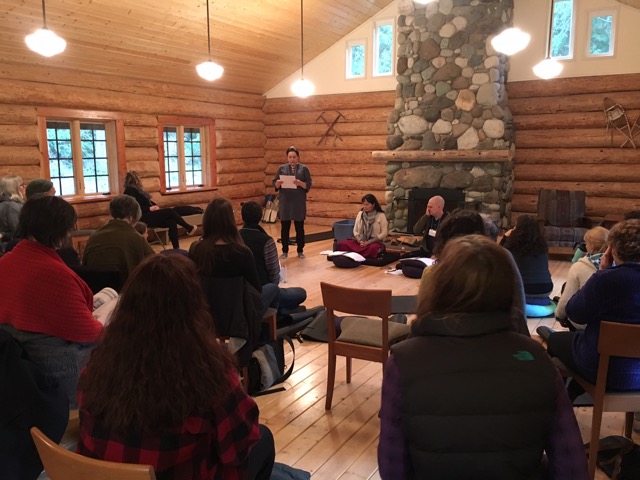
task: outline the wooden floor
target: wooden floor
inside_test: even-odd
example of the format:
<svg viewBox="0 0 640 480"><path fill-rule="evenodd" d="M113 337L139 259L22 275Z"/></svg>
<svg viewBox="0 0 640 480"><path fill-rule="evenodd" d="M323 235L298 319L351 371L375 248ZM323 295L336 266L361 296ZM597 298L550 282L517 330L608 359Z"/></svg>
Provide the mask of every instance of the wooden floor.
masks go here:
<svg viewBox="0 0 640 480"><path fill-rule="evenodd" d="M380 393L382 369L380 364L354 360L352 384L345 384L345 361L339 356L332 411L324 411L327 375L327 344L306 341L296 345L295 371L285 384L287 391L255 398L261 410L260 420L270 428L274 435L277 454L276 460L311 472L314 480L348 480L380 478L377 467L377 449L379 430ZM287 268L287 283L281 286L301 286L307 290L308 298L305 304L310 307L322 304L319 283L323 281L358 288L390 288L396 296L417 294L419 280L385 274L386 267L359 267L355 269L338 269L319 252L331 249L332 240L309 243L305 248L306 259L299 259L295 254L295 247L290 248L290 257L282 262ZM570 266L568 261L551 261L550 266L555 286L553 295L558 294ZM602 435L622 434L623 414L604 414ZM591 408L577 408L576 413L585 442L588 441L591 416ZM553 319L528 319L528 326L536 340L535 329L541 325L562 329ZM279 238L279 224L263 226L275 238ZM326 231L327 227L306 225L307 233ZM187 248L192 239L181 239L181 248ZM605 480L606 476L599 471L595 478Z"/></svg>

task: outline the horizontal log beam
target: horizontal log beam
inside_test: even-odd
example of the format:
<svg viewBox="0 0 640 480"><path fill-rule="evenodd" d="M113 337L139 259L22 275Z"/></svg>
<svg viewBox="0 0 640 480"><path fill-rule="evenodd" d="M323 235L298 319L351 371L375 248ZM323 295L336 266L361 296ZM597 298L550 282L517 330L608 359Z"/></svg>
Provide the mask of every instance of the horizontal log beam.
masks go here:
<svg viewBox="0 0 640 480"><path fill-rule="evenodd" d="M530 115L524 114L517 115L514 119L514 124L517 132L528 130L547 129L564 129L568 130L576 128L606 128L606 118L603 111L597 112L580 112L564 113L542 114L534 114ZM640 114L640 109L626 111L628 117L631 124Z"/></svg>
<svg viewBox="0 0 640 480"><path fill-rule="evenodd" d="M395 150L391 151L386 150L372 152L372 156L376 161L387 162L393 161L408 162L457 162L504 162L512 160L512 154L510 150L420 150L416 151L412 150Z"/></svg>
<svg viewBox="0 0 640 480"><path fill-rule="evenodd" d="M15 105L0 105L0 124L4 124L13 125L17 124L24 125L35 125L37 121L36 108L31 106Z"/></svg>
<svg viewBox="0 0 640 480"><path fill-rule="evenodd" d="M605 128L599 129L544 130L529 130L516 133L516 144L517 148L599 148L621 147L626 139L620 132L610 129L608 133ZM640 143L640 133L636 138L639 145ZM628 141L625 148L632 148Z"/></svg>
<svg viewBox="0 0 640 480"><path fill-rule="evenodd" d="M258 157L263 157L266 150L262 147L258 148L254 147L249 148L244 147L240 148L216 148L216 160L227 159L248 159Z"/></svg>
<svg viewBox="0 0 640 480"><path fill-rule="evenodd" d="M38 133L37 124L31 125L0 125L0 145L11 146L39 146L38 137Z"/></svg>
<svg viewBox="0 0 640 480"><path fill-rule="evenodd" d="M386 91L382 92L369 92L361 94L350 94L320 95L308 97L304 99L296 97L274 98L266 100L263 109L264 113L286 113L295 112L335 110L359 108L384 107L393 108L396 97L395 91Z"/></svg>
<svg viewBox="0 0 640 480"><path fill-rule="evenodd" d="M158 162L159 156L157 148L147 147L127 147L126 150L126 157L128 162L135 161L151 161Z"/></svg>
<svg viewBox="0 0 640 480"><path fill-rule="evenodd" d="M323 189L312 188L307 195L307 200L314 202L320 201L330 203L353 204L357 205L359 209L361 206L361 199L367 194L373 194L378 200L381 205L385 205L385 191L383 190L374 191L368 190L333 190L329 192Z"/></svg>
<svg viewBox="0 0 640 480"><path fill-rule="evenodd" d="M265 174L261 171L257 172L247 172L235 173L219 174L217 178L218 186L220 187L230 185L240 185L246 183L251 183L264 182Z"/></svg>
<svg viewBox="0 0 640 480"><path fill-rule="evenodd" d="M605 203L601 198L595 197L587 197L586 202L586 216L591 217L603 217L610 213L615 214L623 214L631 211L640 210L640 199L614 198L609 198ZM537 195L518 194L514 193L512 201L512 212L523 212L532 214L536 214L537 210Z"/></svg>
<svg viewBox="0 0 640 480"><path fill-rule="evenodd" d="M514 192L520 194L532 194L537 195L541 188L549 189L585 191L588 197L599 197L610 198L625 198L640 199L640 182L630 182L626 183L616 182L557 181L546 182L537 181L517 180L514 184Z"/></svg>
<svg viewBox="0 0 640 480"><path fill-rule="evenodd" d="M547 80L536 80L513 82L508 82L506 86L510 100L515 99L536 97L543 96L563 96L570 95L577 91L584 93L594 93L628 91L636 89L640 83L640 74L632 74L606 75L595 76L562 78Z"/></svg>
<svg viewBox="0 0 640 480"><path fill-rule="evenodd" d="M338 123L332 127L332 131L328 131L329 126L323 123L315 124L280 125L266 126L263 132L267 138L275 138L318 137L318 140L326 134L330 142L333 142L334 136L339 135L343 137L357 135L387 135L387 127L386 123L380 122L361 122L357 123Z"/></svg>
<svg viewBox="0 0 640 480"><path fill-rule="evenodd" d="M326 150L316 150L312 149L299 152L301 153L300 162L308 165L321 164L351 164L355 163L360 164L367 164L378 163L372 156L371 150L342 150L338 151ZM264 155L266 162L270 164L274 163L280 166L286 162L285 150L267 150Z"/></svg>
<svg viewBox="0 0 640 480"><path fill-rule="evenodd" d="M515 117L521 114L542 114L566 112L592 112L603 111L603 100L608 94L601 93L595 94L578 94L555 97L549 96L534 98L517 98L509 99L509 108ZM619 92L612 96L615 101L621 104L624 108L629 110L640 109L640 91L631 91Z"/></svg>
<svg viewBox="0 0 640 480"><path fill-rule="evenodd" d="M625 164L595 165L589 164L582 165L578 168L567 168L567 164L549 165L529 165L531 164L520 165L516 164L514 168L514 177L516 181L526 180L547 181L564 181L603 182L640 182L640 164L633 165Z"/></svg>
<svg viewBox="0 0 640 480"><path fill-rule="evenodd" d="M264 172L267 165L263 158L248 158L250 159L232 160L225 160L217 159L217 172L220 174L234 173L251 172L261 172L264 176Z"/></svg>
<svg viewBox="0 0 640 480"><path fill-rule="evenodd" d="M10 146L0 145L0 164L7 166L39 166L41 161L41 157L39 149L37 146Z"/></svg>
<svg viewBox="0 0 640 480"><path fill-rule="evenodd" d="M225 130L227 131L216 130L216 148L248 148L252 147L256 148L260 148L264 147L266 140L264 133L252 131L241 131Z"/></svg>
<svg viewBox="0 0 640 480"><path fill-rule="evenodd" d="M381 122L385 124L393 106L390 106L377 107L371 108L367 107L350 109L328 110L324 111L320 110L301 112L271 113L267 114L264 119L265 125L287 125L291 124L300 125L306 124L325 123L318 117L322 116L331 123L340 112L344 116L339 120L339 124L357 122Z"/></svg>
<svg viewBox="0 0 640 480"><path fill-rule="evenodd" d="M556 164L560 162L566 165L597 164L627 164L625 163L635 164L640 162L640 151L633 149L617 148L517 148L515 155L515 164Z"/></svg>
<svg viewBox="0 0 640 480"><path fill-rule="evenodd" d="M323 176L339 176L343 175L347 177L370 177L385 178L386 176L384 165L378 164L341 164L332 165L324 164L308 165L312 178L316 175ZM264 172L270 178L275 175L280 165L278 164L269 164Z"/></svg>
<svg viewBox="0 0 640 480"><path fill-rule="evenodd" d="M290 146L295 145L300 151L317 150L330 150L334 151L345 150L381 150L386 148L387 135L378 135L376 136L371 135L367 136L355 136L343 137L343 141L338 140L335 144L331 138L325 143L318 144L320 138L316 137L280 138L271 138L266 141L265 148L269 150L279 150L283 152Z"/></svg>
<svg viewBox="0 0 640 480"><path fill-rule="evenodd" d="M42 176L41 170L40 166L8 165L0 164L0 177L11 175L17 175L21 177L25 183L35 178L41 178Z"/></svg>

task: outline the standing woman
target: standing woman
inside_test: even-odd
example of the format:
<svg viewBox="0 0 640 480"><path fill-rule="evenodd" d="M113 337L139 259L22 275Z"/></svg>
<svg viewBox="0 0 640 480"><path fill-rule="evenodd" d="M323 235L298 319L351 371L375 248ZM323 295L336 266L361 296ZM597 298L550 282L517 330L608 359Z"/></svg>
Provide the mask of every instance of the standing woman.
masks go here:
<svg viewBox="0 0 640 480"><path fill-rule="evenodd" d="M142 188L142 184L138 173L134 171L130 171L125 175L124 184L124 194L134 197L139 203L142 213L141 220L151 227L168 228L170 240L174 249L179 249L179 243L177 226L180 225L187 231L189 235L194 235L199 227L188 224L182 217L177 207L171 208L161 208L151 199L151 195L145 192Z"/></svg>
<svg viewBox="0 0 640 480"><path fill-rule="evenodd" d="M274 176L273 183L276 191L280 191L279 198L279 213L281 224L282 258L288 258L289 240L291 221L294 220L296 235L297 253L300 258L305 258L303 251L305 243L304 221L306 216L306 196L312 185L311 175L308 168L299 162L300 155L297 147L291 146L286 151L288 163L281 166ZM294 176L294 188L283 187L281 176Z"/></svg>
<svg viewBox="0 0 640 480"><path fill-rule="evenodd" d="M78 398L80 413L80 438L77 452L88 457L117 462L152 464L158 480L269 479L274 459L273 437L267 428L258 424L258 406L242 389L232 359L217 341L212 320L193 263L182 255L159 255L147 258L129 277L103 337L96 347L80 380Z"/></svg>
<svg viewBox="0 0 640 480"><path fill-rule="evenodd" d="M0 180L0 245L3 245L14 238L18 227L20 211L24 202L24 193L25 195L24 185L21 177L14 175L2 177Z"/></svg>
<svg viewBox="0 0 640 480"><path fill-rule="evenodd" d="M385 239L388 233L388 223L385 215L376 197L372 194L366 194L362 199L362 208L356 217L353 233L353 238L342 241L337 244L337 250L342 251L350 251L358 253L366 258L377 258L385 250L384 243Z"/></svg>

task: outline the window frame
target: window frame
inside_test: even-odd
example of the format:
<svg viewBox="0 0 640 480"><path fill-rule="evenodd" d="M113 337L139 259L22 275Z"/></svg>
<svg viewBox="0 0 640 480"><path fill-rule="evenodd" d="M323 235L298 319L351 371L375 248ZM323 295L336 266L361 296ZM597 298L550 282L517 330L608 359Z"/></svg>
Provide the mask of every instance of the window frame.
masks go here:
<svg viewBox="0 0 640 480"><path fill-rule="evenodd" d="M575 56L575 42L577 22L577 9L576 0L569 0L572 2L571 17L571 23L569 39L569 51L567 55L563 56L554 56L552 51L553 39L553 28L551 28L551 35L549 39L549 58L557 60L572 60ZM552 12L556 11L555 7L556 3L567 1L568 0L552 0ZM552 14L550 21L553 24L554 19Z"/></svg>
<svg viewBox="0 0 640 480"><path fill-rule="evenodd" d="M585 57L590 58L609 58L614 57L616 53L618 13L618 8L614 7L607 8L601 8L588 11L587 16L587 35L585 45ZM611 16L612 18L611 34L610 39L610 53L595 54L591 53L592 27L594 17L602 17L604 16Z"/></svg>
<svg viewBox="0 0 640 480"><path fill-rule="evenodd" d="M395 18L388 18L386 19L379 19L374 22L373 35L372 60L372 77L378 77L393 76L394 72L395 33ZM391 27L392 31L391 36L391 67L389 72L379 72L379 44L378 40L380 27L387 26L387 25Z"/></svg>
<svg viewBox="0 0 640 480"><path fill-rule="evenodd" d="M217 186L216 147L215 120L210 118L198 117L166 116L158 116L158 156L160 175L160 192L163 196L198 191L216 190ZM180 187L167 187L166 180L164 139L164 127L201 128L205 135L201 135L202 172L203 180L203 185L186 186L184 152L179 157L179 165Z"/></svg>
<svg viewBox="0 0 640 480"><path fill-rule="evenodd" d="M367 74L367 69L368 65L367 58L367 38L361 39L347 40L346 45L345 79L349 80L354 79L361 79L366 78ZM363 73L360 75L352 75L352 49L361 45L364 49L363 62Z"/></svg>
<svg viewBox="0 0 640 480"><path fill-rule="evenodd" d="M39 136L39 149L41 156L40 172L42 178L51 179L50 161L48 149L47 122L70 122L72 132L71 136L76 193L72 195L62 195L60 191L56 193L71 203L79 203L109 200L120 192L126 170L126 164L124 122L121 114L112 112L43 107L38 107L36 111ZM96 123L105 125L107 158L109 177L109 192L84 193L84 177L75 173L83 171L81 145L77 137L80 123Z"/></svg>

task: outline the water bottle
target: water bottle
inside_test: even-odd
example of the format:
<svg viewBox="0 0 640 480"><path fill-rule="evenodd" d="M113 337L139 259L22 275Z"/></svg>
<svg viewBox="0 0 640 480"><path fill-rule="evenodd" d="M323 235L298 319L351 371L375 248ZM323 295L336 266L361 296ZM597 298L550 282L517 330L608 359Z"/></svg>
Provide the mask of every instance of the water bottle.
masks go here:
<svg viewBox="0 0 640 480"><path fill-rule="evenodd" d="M287 267L286 265L282 265L281 268L282 275L282 279L283 283L287 283Z"/></svg>

